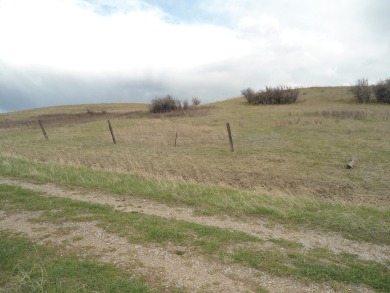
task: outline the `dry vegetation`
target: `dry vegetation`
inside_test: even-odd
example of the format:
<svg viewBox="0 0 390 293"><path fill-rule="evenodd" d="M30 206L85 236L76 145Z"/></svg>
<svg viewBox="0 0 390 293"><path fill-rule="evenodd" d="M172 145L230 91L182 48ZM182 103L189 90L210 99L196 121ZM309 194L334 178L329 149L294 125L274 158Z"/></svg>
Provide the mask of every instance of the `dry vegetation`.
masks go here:
<svg viewBox="0 0 390 293"><path fill-rule="evenodd" d="M198 106L167 113L150 113L147 104L113 104L58 107L4 114L0 114L0 225L1 229L0 240L7 253L0 253L0 262L6 263L0 288L27 288L26 292L36 290L37 286L43 291L67 291L74 287L73 277L90 291L115 291L124 281L111 277L119 274L129 281L128 274L138 277L149 287L164 292L266 292L365 292L390 290L389 260L390 228L390 107L373 103L356 104L348 87L300 89L300 96L295 104L251 106L241 97L205 106ZM23 264L24 258L41 259L41 248L31 251L31 244L11 234L21 232L33 242L50 248L49 259L36 268ZM91 274L103 280L100 274L107 277L106 282L80 281L78 266L86 266L81 257L116 265L105 269L92 263L91 272L84 272L82 278L91 281ZM232 126L235 152L230 152L225 122ZM62 272L52 266L53 260L65 270L71 270L72 277L65 281ZM57 262L64 255L78 256L73 264ZM50 139L45 141L37 122L42 121ZM113 127L117 143L113 144L107 122L109 118ZM25 247L21 255L15 252L14 246ZM346 165L354 157L354 169L347 169ZM22 279L14 278L16 264L23 271L15 273ZM68 235L59 233L66 227L72 233ZM198 268L209 268L202 274L197 274ZM125 286L145 287L137 282ZM43 269L48 273L39 278Z"/></svg>
<svg viewBox="0 0 390 293"><path fill-rule="evenodd" d="M20 113L1 114L2 135L0 154L5 157L13 157L52 163L124 172L153 178L229 186L251 191L265 191L270 193L296 195L366 203L380 207L388 206L390 167L389 158L390 108L376 105L358 105L350 103L351 97L347 88L310 88L301 90L301 96L297 103L292 105L271 105L256 107L250 106L241 98L220 102L206 108L201 107L187 115L183 112L166 115L160 114L156 115L139 112L140 107L128 105L125 112L118 112L124 105L106 110L100 108L85 112L78 108L68 109L55 108L56 114L52 114L52 109L47 109L46 113L35 113L27 119L20 117ZM231 122L236 152L229 154L225 122ZM46 126L50 141L45 142L36 122L39 117ZM28 121L37 129L16 130L8 125L19 125L18 121ZM112 146L106 119L111 119L118 143ZM357 158L359 162L353 171L346 170L345 165L352 158Z"/></svg>

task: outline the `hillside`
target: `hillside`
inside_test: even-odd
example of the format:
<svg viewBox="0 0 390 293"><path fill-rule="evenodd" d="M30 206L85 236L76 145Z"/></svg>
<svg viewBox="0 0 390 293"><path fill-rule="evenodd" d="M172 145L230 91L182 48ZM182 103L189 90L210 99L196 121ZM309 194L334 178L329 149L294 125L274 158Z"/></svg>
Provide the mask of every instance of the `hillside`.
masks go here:
<svg viewBox="0 0 390 293"><path fill-rule="evenodd" d="M98 269L113 284L117 284L110 275L133 276L138 283L125 286L141 286L145 291L184 292L365 292L390 290L390 145L390 107L377 104L355 104L347 87L316 88L301 88L298 102L291 105L251 106L240 97L197 107L191 110L167 114L150 114L146 104L111 104L63 106L0 114L0 235L5 247L11 243L32 242L39 246L39 255L48 254L55 259L60 255L76 257L77 261L91 260L94 264L109 263L110 269ZM62 274L51 276L48 262L40 265L47 270L42 286L48 290L69 290L58 286ZM2 287L34 286L21 278L4 277ZM227 121L231 125L235 152L230 151L226 128ZM39 275L40 268L25 267L32 281ZM97 289L85 281L86 290L111 291L102 285ZM20 263L22 258L7 259L4 254L3 259L11 264ZM116 140L113 144L107 121L111 122ZM38 121L42 122L48 135L47 141L42 134ZM347 163L354 158L356 163L353 169L346 169Z"/></svg>
<svg viewBox="0 0 390 293"><path fill-rule="evenodd" d="M389 144L390 108L375 104L363 105L354 104L346 88L302 88L298 103L291 105L261 106L249 106L242 97L209 105L205 108L178 115L148 115L146 104L110 104L57 107L12 113L0 115L0 124L3 128L1 155L17 158L76 167L83 167L139 175L143 177L183 182L190 182L233 187L246 190L333 199L366 203L379 207L388 206L389 201L390 175ZM235 153L229 153L225 122L231 123L235 147ZM38 127L38 118L46 125L50 140L45 143ZM111 119L118 144L113 146L106 119ZM359 159L355 170L346 170L345 166L353 157ZM12 126L19 128L33 128L15 132Z"/></svg>

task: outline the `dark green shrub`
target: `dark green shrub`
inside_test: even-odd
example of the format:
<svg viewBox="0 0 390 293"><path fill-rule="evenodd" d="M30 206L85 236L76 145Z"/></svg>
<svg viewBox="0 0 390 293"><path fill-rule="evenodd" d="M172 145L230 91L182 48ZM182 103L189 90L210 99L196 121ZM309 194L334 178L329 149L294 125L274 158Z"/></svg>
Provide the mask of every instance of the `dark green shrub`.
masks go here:
<svg viewBox="0 0 390 293"><path fill-rule="evenodd" d="M387 79L379 82L373 87L375 96L376 96L377 102L382 103L390 103L390 79Z"/></svg>
<svg viewBox="0 0 390 293"><path fill-rule="evenodd" d="M371 94L370 87L368 83L368 79L364 78L361 78L356 81L355 85L351 86L350 90L354 96L354 99L359 103L368 103L370 99Z"/></svg>
<svg viewBox="0 0 390 293"><path fill-rule="evenodd" d="M299 94L299 90L295 88L295 89L288 86L281 85L276 87L266 86L265 90L260 90L256 92L250 88L245 89L241 91L242 94L245 98L250 104L290 104L296 102Z"/></svg>

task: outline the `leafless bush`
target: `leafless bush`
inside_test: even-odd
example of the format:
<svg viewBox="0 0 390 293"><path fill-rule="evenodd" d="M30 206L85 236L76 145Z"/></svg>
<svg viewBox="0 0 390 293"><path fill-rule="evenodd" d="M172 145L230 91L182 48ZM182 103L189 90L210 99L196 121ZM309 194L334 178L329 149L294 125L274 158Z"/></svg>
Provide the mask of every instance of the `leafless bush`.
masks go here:
<svg viewBox="0 0 390 293"><path fill-rule="evenodd" d="M195 97L194 98L193 96L192 101L193 106L198 106L201 102L199 98Z"/></svg>
<svg viewBox="0 0 390 293"><path fill-rule="evenodd" d="M256 94L254 90L250 88L248 88L243 90L242 89L241 93L247 101L248 103L253 104L254 104L254 99Z"/></svg>
<svg viewBox="0 0 390 293"><path fill-rule="evenodd" d="M299 93L298 89L283 85L274 87L266 86L265 90L260 90L256 92L250 88L245 89L241 91L242 94L245 98L250 104L288 104L295 103L298 97Z"/></svg>
<svg viewBox="0 0 390 293"><path fill-rule="evenodd" d="M182 108L181 101L175 99L170 95L166 95L165 97L153 99L150 106L150 112L155 113L164 113L174 111Z"/></svg>
<svg viewBox="0 0 390 293"><path fill-rule="evenodd" d="M370 99L371 94L370 87L368 83L368 79L364 78L361 78L356 81L355 85L351 86L351 88L350 90L354 96L354 99L359 103L368 103Z"/></svg>
<svg viewBox="0 0 390 293"><path fill-rule="evenodd" d="M377 102L382 103L390 103L390 79L387 79L379 82L373 87L375 96L376 96Z"/></svg>

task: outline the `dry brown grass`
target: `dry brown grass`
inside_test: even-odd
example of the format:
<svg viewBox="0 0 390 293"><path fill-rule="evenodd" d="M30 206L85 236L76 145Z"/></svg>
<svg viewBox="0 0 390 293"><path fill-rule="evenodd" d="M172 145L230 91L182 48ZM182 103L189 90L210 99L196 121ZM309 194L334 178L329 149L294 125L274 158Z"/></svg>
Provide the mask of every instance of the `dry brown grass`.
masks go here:
<svg viewBox="0 0 390 293"><path fill-rule="evenodd" d="M48 127L49 141L45 142L39 129L3 131L0 141L0 155L74 166L79 166L130 173L151 178L182 182L192 182L230 186L246 190L262 191L277 195L299 195L372 205L383 207L389 206L390 174L390 108L374 104L357 105L351 102L352 98L347 88L309 88L300 90L301 94L295 105L250 106L241 98L219 102L195 115L180 114L175 117L163 115L153 116L148 115L130 119L119 117L111 120L118 143L113 146L106 121L97 121L86 123ZM236 152L230 153L225 124L231 122ZM353 156L359 159L356 169L346 170L345 165ZM108 113L119 111L123 106L112 105ZM358 112L360 119L354 119ZM46 110L45 115L53 113ZM176 133L177 141L174 148ZM322 113L337 113L328 115Z"/></svg>

